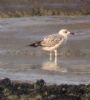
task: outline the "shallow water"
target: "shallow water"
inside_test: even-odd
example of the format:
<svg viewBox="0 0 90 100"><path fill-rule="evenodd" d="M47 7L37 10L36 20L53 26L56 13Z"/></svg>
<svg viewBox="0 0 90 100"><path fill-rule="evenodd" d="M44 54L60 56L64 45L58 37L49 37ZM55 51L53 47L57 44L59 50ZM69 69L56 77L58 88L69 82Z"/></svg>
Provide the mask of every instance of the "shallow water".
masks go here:
<svg viewBox="0 0 90 100"><path fill-rule="evenodd" d="M34 81L37 79L41 79L41 78L45 79L46 82L51 83L55 83L59 84L64 83L69 83L78 84L83 83L87 84L90 83L90 21L89 23L90 16L67 17L61 16L62 17L53 16L55 17L49 16L51 17L40 17L20 18L12 18L0 19L0 78L8 77L12 79L12 80L29 81ZM44 36L58 32L60 28L67 28L71 31L75 32L75 36L70 36L69 39L66 44L65 44L61 47L58 50L58 60L56 65L53 58L52 62L49 61L49 53L41 50L41 48L32 48L27 46L28 44L38 40L44 37Z"/></svg>

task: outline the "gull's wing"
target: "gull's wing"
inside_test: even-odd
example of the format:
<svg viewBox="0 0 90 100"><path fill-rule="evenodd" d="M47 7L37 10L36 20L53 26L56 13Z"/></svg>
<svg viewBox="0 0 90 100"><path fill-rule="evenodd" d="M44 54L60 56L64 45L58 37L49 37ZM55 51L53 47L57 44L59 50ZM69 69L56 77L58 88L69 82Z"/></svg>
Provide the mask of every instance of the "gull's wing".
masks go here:
<svg viewBox="0 0 90 100"><path fill-rule="evenodd" d="M52 47L61 42L64 40L63 37L58 34L52 34L54 35L50 35L42 40L41 42L41 46L46 47Z"/></svg>

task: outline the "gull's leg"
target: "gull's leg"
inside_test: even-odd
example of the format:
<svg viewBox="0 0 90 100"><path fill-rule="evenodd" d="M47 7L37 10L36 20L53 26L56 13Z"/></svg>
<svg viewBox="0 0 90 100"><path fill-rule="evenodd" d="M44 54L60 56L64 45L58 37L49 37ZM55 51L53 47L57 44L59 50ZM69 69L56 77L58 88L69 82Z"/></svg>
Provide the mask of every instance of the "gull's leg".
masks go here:
<svg viewBox="0 0 90 100"><path fill-rule="evenodd" d="M55 63L57 66L57 50L54 50L55 54Z"/></svg>
<svg viewBox="0 0 90 100"><path fill-rule="evenodd" d="M50 61L52 61L52 51L50 51Z"/></svg>

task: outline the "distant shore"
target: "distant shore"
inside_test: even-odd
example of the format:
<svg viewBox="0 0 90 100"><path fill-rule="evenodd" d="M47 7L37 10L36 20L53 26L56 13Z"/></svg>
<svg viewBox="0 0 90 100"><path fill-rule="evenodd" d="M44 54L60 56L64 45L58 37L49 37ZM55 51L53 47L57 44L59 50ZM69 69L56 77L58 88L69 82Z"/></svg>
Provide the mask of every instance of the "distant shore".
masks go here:
<svg viewBox="0 0 90 100"><path fill-rule="evenodd" d="M46 1L42 0L18 0L20 1L16 0L1 0L0 3L0 16L1 18L14 17L19 17L34 16L47 16L62 15L69 15L67 16L74 15L72 16L77 15L90 15L90 0L44 0Z"/></svg>
<svg viewBox="0 0 90 100"><path fill-rule="evenodd" d="M57 85L53 84L51 85L47 85L44 80L41 79L36 81L35 83L27 83L12 81L10 79L6 78L1 80L0 81L0 100L60 100L58 99L63 100L89 100L90 98L90 85L83 85L85 84L77 85L71 85L71 84L69 85L65 84Z"/></svg>

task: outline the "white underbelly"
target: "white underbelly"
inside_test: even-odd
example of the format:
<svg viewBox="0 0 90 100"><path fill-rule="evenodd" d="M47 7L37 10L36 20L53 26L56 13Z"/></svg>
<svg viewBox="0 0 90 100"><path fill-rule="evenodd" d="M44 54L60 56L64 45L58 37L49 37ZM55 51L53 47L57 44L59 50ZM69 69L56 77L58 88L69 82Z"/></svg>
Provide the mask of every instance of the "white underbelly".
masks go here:
<svg viewBox="0 0 90 100"><path fill-rule="evenodd" d="M52 47L43 47L42 49L46 51L52 51L58 48L59 48L59 47L62 43L64 41L60 42L54 46Z"/></svg>

